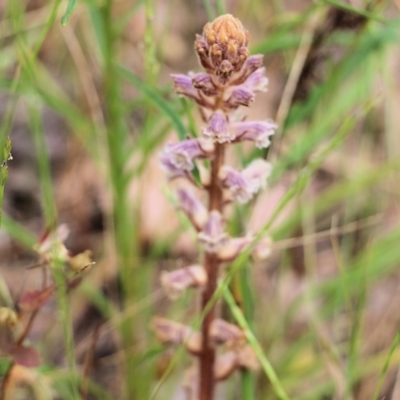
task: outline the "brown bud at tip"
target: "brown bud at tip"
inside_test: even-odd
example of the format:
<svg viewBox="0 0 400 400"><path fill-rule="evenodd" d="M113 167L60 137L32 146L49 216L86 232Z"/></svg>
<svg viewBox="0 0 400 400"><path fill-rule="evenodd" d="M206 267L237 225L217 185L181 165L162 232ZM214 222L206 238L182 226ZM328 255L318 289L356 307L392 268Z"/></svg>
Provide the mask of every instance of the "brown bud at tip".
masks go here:
<svg viewBox="0 0 400 400"><path fill-rule="evenodd" d="M240 71L248 56L248 51L247 47L249 39L249 33L244 28L241 22L230 14L226 14L219 17L212 22L205 25L202 36L197 36L195 43L195 49L198 54L201 64L209 72L213 72L218 76L220 83L226 84L232 74Z"/></svg>
<svg viewBox="0 0 400 400"><path fill-rule="evenodd" d="M12 328L17 324L18 320L17 314L11 309L6 307L0 307L0 325L4 325L8 327L8 328Z"/></svg>

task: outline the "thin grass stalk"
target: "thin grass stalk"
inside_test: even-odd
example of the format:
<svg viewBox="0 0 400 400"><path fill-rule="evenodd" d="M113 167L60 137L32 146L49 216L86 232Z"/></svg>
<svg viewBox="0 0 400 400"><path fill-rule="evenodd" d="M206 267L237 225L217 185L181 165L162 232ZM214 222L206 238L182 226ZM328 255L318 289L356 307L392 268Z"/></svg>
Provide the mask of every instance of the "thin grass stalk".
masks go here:
<svg viewBox="0 0 400 400"><path fill-rule="evenodd" d="M227 290L226 286L222 285L220 289L223 294L223 296L229 307L234 317L238 323L244 330L249 343L252 347L256 354L266 375L269 379L272 386L277 396L281 400L290 400L284 389L270 362L266 357L263 350L260 345L254 334L251 330L247 322L245 317L240 309L235 302L234 298L229 290Z"/></svg>
<svg viewBox="0 0 400 400"><path fill-rule="evenodd" d="M123 121L120 90L120 80L116 68L116 44L115 29L112 18L113 12L113 0L107 0L102 11L106 39L104 53L105 63L104 76L107 137L108 149L110 164L110 180L113 199L113 208L112 225L114 229L114 237L118 260L122 293L122 309L126 308L135 300L135 285L136 285L134 260L138 260L137 231L133 222L133 215L128 204L127 193L126 166L126 131ZM125 395L127 399L132 400L138 399L142 396L138 393L137 368L136 362L131 353L135 343L134 320L131 316L121 326L122 344L125 356Z"/></svg>
<svg viewBox="0 0 400 400"><path fill-rule="evenodd" d="M59 315L62 327L64 347L68 368L71 374L70 388L72 399L80 400L77 378L77 372L75 356L75 347L71 312L67 292L67 282L64 267L64 261L59 258L58 254L54 254L54 261L50 268L57 288L56 295ZM39 166L39 174L41 186L41 193L46 227L51 231L55 230L57 223L57 214L52 187L52 183L49 158L44 137L44 132L39 111L35 105L31 102L28 106L28 110L30 119L30 124L37 153L37 157Z"/></svg>

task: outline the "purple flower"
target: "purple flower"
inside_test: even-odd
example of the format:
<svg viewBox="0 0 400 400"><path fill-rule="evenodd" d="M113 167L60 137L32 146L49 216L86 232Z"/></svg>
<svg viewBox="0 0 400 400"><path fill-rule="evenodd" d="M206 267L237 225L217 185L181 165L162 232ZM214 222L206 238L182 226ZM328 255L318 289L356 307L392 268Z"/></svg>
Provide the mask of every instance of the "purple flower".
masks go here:
<svg viewBox="0 0 400 400"><path fill-rule="evenodd" d="M236 259L236 258L253 240L252 236L248 235L243 237L234 238L230 238L224 246L219 250L217 255L219 261L224 262L230 262Z"/></svg>
<svg viewBox="0 0 400 400"><path fill-rule="evenodd" d="M174 299L178 298L187 288L194 287L201 287L205 285L207 281L207 274L203 267L199 265L191 265L191 266L173 271L169 272L163 271L161 274L161 284L167 294L169 298Z"/></svg>
<svg viewBox="0 0 400 400"><path fill-rule="evenodd" d="M232 85L239 85L246 81L247 78L255 71L261 67L262 67L263 61L263 55L259 54L260 55L253 55L248 57L245 62L240 72L237 77L233 80Z"/></svg>
<svg viewBox="0 0 400 400"><path fill-rule="evenodd" d="M261 91L261 92L265 92L267 91L268 83L268 79L265 75L265 68L264 67L260 68L259 68L250 75L246 80L244 84L246 87L254 92Z"/></svg>
<svg viewBox="0 0 400 400"><path fill-rule="evenodd" d="M247 168L240 172L231 167L226 165L222 166L219 173L219 177L223 186L229 190L234 200L243 203L247 202L264 186L265 182L271 171L271 167L269 163L261 159L257 159L250 164Z"/></svg>
<svg viewBox="0 0 400 400"><path fill-rule="evenodd" d="M186 75L180 74L171 74L172 80L173 78L176 93L181 94L190 98L195 99L199 99L199 95L198 90L194 87L192 82L192 78Z"/></svg>
<svg viewBox="0 0 400 400"><path fill-rule="evenodd" d="M237 86L230 90L227 98L224 102L225 107L231 109L235 109L242 105L243 106L249 106L254 100L254 92L244 84L243 85Z"/></svg>
<svg viewBox="0 0 400 400"><path fill-rule="evenodd" d="M254 192L258 192L260 189L265 187L266 181L270 174L272 169L271 164L266 161L262 159L256 159L247 166L242 172L242 176L249 182L251 187Z"/></svg>
<svg viewBox="0 0 400 400"><path fill-rule="evenodd" d="M173 162L172 163L170 155L166 154L162 154L160 160L161 166L164 171L166 175L168 180L172 180L179 177L183 177L187 176L187 171L184 170L180 168L177 168Z"/></svg>
<svg viewBox="0 0 400 400"><path fill-rule="evenodd" d="M218 110L214 113L213 113L208 122L208 126L203 131L203 135L210 138L219 143L224 143L231 142L235 138L232 134L228 132L228 123L225 114L220 110Z"/></svg>
<svg viewBox="0 0 400 400"><path fill-rule="evenodd" d="M219 177L222 185L230 191L233 199L241 203L245 203L249 201L254 195L255 191L250 182L242 173L229 166L225 165L220 168Z"/></svg>
<svg viewBox="0 0 400 400"><path fill-rule="evenodd" d="M208 218L208 212L205 206L199 200L191 190L184 188L180 188L177 192L178 200L179 198L180 207L186 215L197 230L201 231Z"/></svg>
<svg viewBox="0 0 400 400"><path fill-rule="evenodd" d="M210 156L214 150L214 145L210 140L204 139L190 139L174 144L168 143L162 153L161 162L165 169L169 172L176 174L180 171L190 171L194 168L194 164L193 160L196 158L202 158Z"/></svg>
<svg viewBox="0 0 400 400"><path fill-rule="evenodd" d="M218 90L214 84L212 80L210 75L206 73L196 73L192 78L192 83L195 88L202 91L206 96L213 96L217 94Z"/></svg>
<svg viewBox="0 0 400 400"><path fill-rule="evenodd" d="M250 121L238 122L231 124L231 128L233 133L235 137L235 141L242 141L247 140L254 141L257 148L267 148L270 144L270 136L272 136L277 128L277 126L271 119L266 121Z"/></svg>
<svg viewBox="0 0 400 400"><path fill-rule="evenodd" d="M216 210L212 210L209 215L209 218L205 224L203 231L198 234L198 238L200 243L204 246L206 252L212 253L216 253L219 249L225 245L228 240L228 235L224 231L223 217L220 212Z"/></svg>

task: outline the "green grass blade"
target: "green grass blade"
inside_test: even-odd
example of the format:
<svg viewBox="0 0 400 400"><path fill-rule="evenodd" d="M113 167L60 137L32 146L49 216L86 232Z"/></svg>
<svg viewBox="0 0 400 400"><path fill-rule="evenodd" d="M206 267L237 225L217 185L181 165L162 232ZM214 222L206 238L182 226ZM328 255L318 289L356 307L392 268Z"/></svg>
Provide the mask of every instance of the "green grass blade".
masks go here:
<svg viewBox="0 0 400 400"><path fill-rule="evenodd" d="M273 388L275 392L279 399L284 400L289 400L288 396L285 392L280 381L268 359L267 359L261 346L251 330L242 312L238 306L237 306L233 297L229 290L224 290L223 294L226 301L234 317L245 333L248 341L250 345L253 349L259 360L261 365Z"/></svg>
<svg viewBox="0 0 400 400"><path fill-rule="evenodd" d="M70 17L75 9L77 4L77 0L69 0L65 14L62 16L61 21L62 26L66 26L68 22Z"/></svg>
<svg viewBox="0 0 400 400"><path fill-rule="evenodd" d="M168 102L163 99L156 91L145 82L124 67L118 66L117 69L118 72L124 79L128 81L140 91L150 103L157 107L159 111L160 111L169 118L177 133L180 140L184 140L186 136L187 131L181 120L179 115L169 106Z"/></svg>

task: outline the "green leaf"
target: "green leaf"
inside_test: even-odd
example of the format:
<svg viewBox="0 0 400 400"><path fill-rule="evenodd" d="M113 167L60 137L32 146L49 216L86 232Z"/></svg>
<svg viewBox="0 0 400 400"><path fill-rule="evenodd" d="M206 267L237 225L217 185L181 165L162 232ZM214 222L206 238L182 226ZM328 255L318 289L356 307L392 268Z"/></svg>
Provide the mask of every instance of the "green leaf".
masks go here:
<svg viewBox="0 0 400 400"><path fill-rule="evenodd" d="M67 8L65 14L62 16L61 21L62 26L66 26L70 17L72 14L77 4L77 1L75 0L69 0Z"/></svg>

